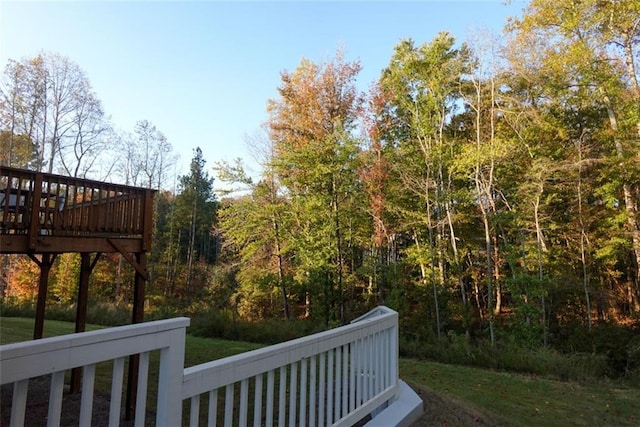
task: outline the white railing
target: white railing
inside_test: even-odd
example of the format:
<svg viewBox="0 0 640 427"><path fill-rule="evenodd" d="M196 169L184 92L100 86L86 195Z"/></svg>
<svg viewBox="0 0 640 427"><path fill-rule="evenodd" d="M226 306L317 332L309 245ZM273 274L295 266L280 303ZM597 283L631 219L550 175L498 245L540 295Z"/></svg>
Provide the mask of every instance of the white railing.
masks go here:
<svg viewBox="0 0 640 427"><path fill-rule="evenodd" d="M120 422L121 406L125 360L129 355L140 354L135 415L135 426L145 425L146 395L148 380L149 354L159 349L158 392L156 420L157 425L176 426L180 424L181 402L175 398L175 390L182 386L186 327L190 324L186 317L125 326L0 346L0 379L2 385L13 383L13 393L10 426L24 426L29 379L49 374L51 382L47 420L47 426L60 426L65 372L76 367L83 367L83 375L79 421L80 426L91 426L96 364L107 361L113 361L109 418L109 426L117 426Z"/></svg>
<svg viewBox="0 0 640 427"><path fill-rule="evenodd" d="M119 425L125 357L140 353L140 363L134 424L144 426L150 352L160 350L156 425L176 426L182 423L197 426L202 422L214 427L218 421L225 426L350 426L394 398L398 392L398 314L385 307L378 307L348 325L313 335L184 369L185 332L190 319L178 318L0 346L0 378L2 384L14 383L10 426L24 426L28 379L44 375L51 375L51 383L47 421L52 427L60 424L65 371L83 366L83 378L79 425L91 425L96 363L113 360L109 425ZM182 400L190 400L189 413L183 421Z"/></svg>
<svg viewBox="0 0 640 427"><path fill-rule="evenodd" d="M218 418L227 426L291 426L310 427L330 425L351 426L394 397L398 390L398 322L397 313L385 307L379 307L371 317L364 316L350 325L185 369L182 398L191 400L190 426L199 425L201 406L208 407L208 425L215 425ZM201 405L200 397L207 394L207 404Z"/></svg>

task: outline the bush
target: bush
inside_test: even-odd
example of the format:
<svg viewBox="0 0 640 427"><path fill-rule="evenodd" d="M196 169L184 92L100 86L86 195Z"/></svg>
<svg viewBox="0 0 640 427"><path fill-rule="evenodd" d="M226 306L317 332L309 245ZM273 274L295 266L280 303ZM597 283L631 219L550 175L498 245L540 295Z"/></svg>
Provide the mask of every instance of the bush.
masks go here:
<svg viewBox="0 0 640 427"><path fill-rule="evenodd" d="M293 319L288 321L271 319L258 322L251 322L237 319L230 311L211 309L200 311L192 316L189 331L191 335L203 337L211 337L265 344L273 344L294 339L320 331L316 323L308 320Z"/></svg>
<svg viewBox="0 0 640 427"><path fill-rule="evenodd" d="M400 355L406 357L413 357L427 359L443 363L472 366L553 377L564 380L573 380L584 381L595 378L601 378L612 373L606 355L591 353L581 353L563 354L555 350L542 347L534 349L503 343L492 346L489 342L482 340L474 343L464 336L451 333L445 337L423 340L405 336L400 338Z"/></svg>
<svg viewBox="0 0 640 427"><path fill-rule="evenodd" d="M118 326L130 324L132 319L132 305L123 303L94 303L89 305L87 312L87 322L90 323L105 326ZM146 320L152 320L144 318Z"/></svg>
<svg viewBox="0 0 640 427"><path fill-rule="evenodd" d="M26 301L21 301L15 298L2 298L0 301L0 315L6 317L14 317L35 318L36 312L36 307L35 303Z"/></svg>
<svg viewBox="0 0 640 427"><path fill-rule="evenodd" d="M90 301L87 310L87 323L105 326L118 326L131 323L132 306L124 304L97 302ZM7 317L11 317L36 318L36 304L32 302L19 301L11 298L5 298L0 301L0 315ZM45 311L45 318L48 320L55 320L71 322L75 322L77 313L77 306L74 304L59 304L48 302Z"/></svg>
<svg viewBox="0 0 640 427"><path fill-rule="evenodd" d="M210 337L259 343L264 344L272 344L294 339L320 331L324 329L318 326L317 322L295 319L288 321L270 319L258 322L252 322L238 319L232 311L207 307L202 303L196 303L183 307L164 305L158 305L155 309L145 312L144 321L157 320L181 316L189 317L192 321L188 332L195 336ZM131 323L132 309L131 304L121 303L90 302L87 311L87 323L105 326L119 326ZM0 302L0 315L7 317L13 317L36 318L36 305L32 302L26 302L8 298L3 298ZM75 322L77 309L75 304L56 304L48 303L45 312L45 319Z"/></svg>
<svg viewBox="0 0 640 427"><path fill-rule="evenodd" d="M590 330L581 324L567 324L557 331L557 335L552 344L555 348L564 353L595 353L606 357L610 376L626 376L629 369L633 369L635 354L633 348L638 336L637 328L624 326L609 322L594 324Z"/></svg>

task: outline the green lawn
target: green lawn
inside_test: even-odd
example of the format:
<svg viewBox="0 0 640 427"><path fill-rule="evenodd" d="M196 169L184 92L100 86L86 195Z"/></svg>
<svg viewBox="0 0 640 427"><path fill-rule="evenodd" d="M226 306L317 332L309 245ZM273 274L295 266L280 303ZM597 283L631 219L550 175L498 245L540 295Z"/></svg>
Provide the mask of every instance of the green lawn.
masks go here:
<svg viewBox="0 0 640 427"><path fill-rule="evenodd" d="M400 374L407 382L433 390L481 413L498 425L543 426L640 426L640 389L630 387L618 382L602 380L588 384L557 381L533 376L519 375L482 369L406 359L400 359ZM190 366L260 347L256 344L202 338L187 336L185 365ZM32 339L33 319L0 318L0 344ZM65 322L47 321L45 325L45 336L53 336L73 332L73 324ZM109 370L105 368L105 377L109 376ZM87 329L98 329L96 325Z"/></svg>
<svg viewBox="0 0 640 427"><path fill-rule="evenodd" d="M262 347L258 344L194 337L188 335L186 339L185 360L185 366L187 367L239 353ZM0 320L0 344L6 344L16 342L31 340L33 335L34 319L1 317ZM49 337L72 333L74 332L74 324L67 322L47 320L44 327L44 337ZM95 330L103 327L94 325L87 325L87 330Z"/></svg>
<svg viewBox="0 0 640 427"><path fill-rule="evenodd" d="M400 375L410 383L420 385L473 407L500 425L543 426L640 426L640 389L630 387L617 382L601 380L588 384L558 381L532 376L520 375L475 368L404 359L400 359Z"/></svg>

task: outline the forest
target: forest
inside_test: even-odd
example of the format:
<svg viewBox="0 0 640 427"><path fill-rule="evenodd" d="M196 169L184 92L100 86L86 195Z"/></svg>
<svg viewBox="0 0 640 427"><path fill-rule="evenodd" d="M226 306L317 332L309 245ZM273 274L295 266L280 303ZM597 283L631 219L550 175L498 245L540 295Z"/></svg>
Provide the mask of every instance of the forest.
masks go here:
<svg viewBox="0 0 640 427"><path fill-rule="evenodd" d="M3 71L0 104L0 164L157 189L154 243L149 259L146 317L189 315L207 334L231 337L228 326L276 324L275 329L297 328L301 333L346 323L380 303L400 312L403 353L439 358L447 345L474 358L472 348L548 349L564 354L598 354L606 359L608 375L640 374L640 0L531 0L523 15L506 23L502 37L480 32L463 42L444 32L427 42L400 40L378 80L362 92L357 83L362 65L338 51L334 57L318 63L304 58L294 70L283 70L276 98L267 100L263 135L248 140L263 170L257 179L248 175L241 159L234 163L205 161L206 141L194 150L188 174L171 176L176 159L171 143L153 123L141 119L131 131L115 130L81 66L56 53L44 52L34 57L9 60ZM131 304L132 270L118 254L101 258L91 278L92 310L113 314ZM3 315L32 307L36 298L38 268L27 256L2 255L0 285ZM63 312L75 302L80 256L61 255L51 271L47 313ZM236 191L215 191L214 182Z"/></svg>

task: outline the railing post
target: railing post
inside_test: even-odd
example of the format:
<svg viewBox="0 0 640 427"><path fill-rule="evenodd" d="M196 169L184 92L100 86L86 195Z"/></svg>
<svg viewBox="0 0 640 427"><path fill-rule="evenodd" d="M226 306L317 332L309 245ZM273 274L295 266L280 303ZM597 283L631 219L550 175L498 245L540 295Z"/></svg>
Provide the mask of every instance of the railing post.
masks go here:
<svg viewBox="0 0 640 427"><path fill-rule="evenodd" d="M41 201L43 177L42 173L36 173L30 200L25 200L25 206L30 206L30 221L28 231L29 250L35 250L39 233L40 223L40 205Z"/></svg>
<svg viewBox="0 0 640 427"><path fill-rule="evenodd" d="M392 349L392 359L390 365L390 378L393 385L397 388L399 381L399 371L398 367L399 359L399 336L398 317L398 313L394 312L393 314L395 318L395 326L390 330L391 338L390 348ZM398 392L396 390L396 395Z"/></svg>
<svg viewBox="0 0 640 427"><path fill-rule="evenodd" d="M153 202L154 190L146 189L144 193L144 200L142 224L142 231L143 251L150 251L152 242L153 234L153 216L154 206Z"/></svg>
<svg viewBox="0 0 640 427"><path fill-rule="evenodd" d="M182 390L186 334L186 327L171 331L170 346L162 349L160 353L159 378L158 381L158 394L156 418L156 425L161 427L165 426L169 427L182 425L182 393L178 391Z"/></svg>

